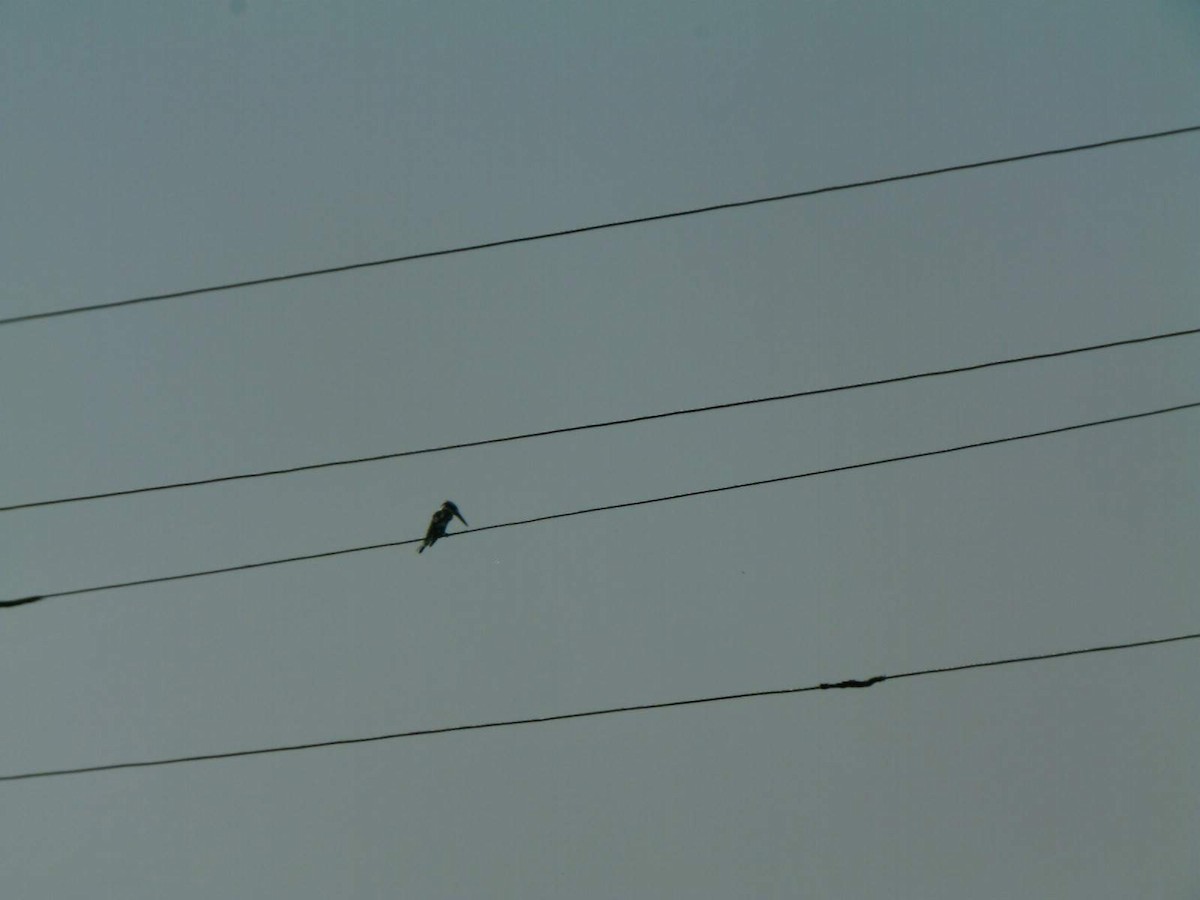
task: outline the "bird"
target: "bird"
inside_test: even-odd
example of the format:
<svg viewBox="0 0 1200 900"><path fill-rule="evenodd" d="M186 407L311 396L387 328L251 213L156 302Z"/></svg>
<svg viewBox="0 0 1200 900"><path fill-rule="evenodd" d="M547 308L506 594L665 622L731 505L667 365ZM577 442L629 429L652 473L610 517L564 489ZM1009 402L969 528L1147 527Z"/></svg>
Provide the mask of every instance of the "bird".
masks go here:
<svg viewBox="0 0 1200 900"><path fill-rule="evenodd" d="M418 553L422 553L427 547L431 547L437 540L445 535L448 524L456 517L468 528L470 527L456 505L453 501L446 500L438 510L432 516L424 539L418 549Z"/></svg>

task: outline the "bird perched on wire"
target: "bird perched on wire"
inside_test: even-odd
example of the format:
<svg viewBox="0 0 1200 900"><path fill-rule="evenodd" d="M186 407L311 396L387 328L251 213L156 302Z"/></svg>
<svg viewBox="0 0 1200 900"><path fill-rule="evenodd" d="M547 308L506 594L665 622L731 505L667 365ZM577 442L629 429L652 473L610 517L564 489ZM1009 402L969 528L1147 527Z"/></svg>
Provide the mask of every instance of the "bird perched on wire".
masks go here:
<svg viewBox="0 0 1200 900"><path fill-rule="evenodd" d="M427 547L431 547L437 540L445 535L447 527L455 516L468 528L470 527L454 502L447 500L433 515L422 543L418 549L418 553L422 553Z"/></svg>

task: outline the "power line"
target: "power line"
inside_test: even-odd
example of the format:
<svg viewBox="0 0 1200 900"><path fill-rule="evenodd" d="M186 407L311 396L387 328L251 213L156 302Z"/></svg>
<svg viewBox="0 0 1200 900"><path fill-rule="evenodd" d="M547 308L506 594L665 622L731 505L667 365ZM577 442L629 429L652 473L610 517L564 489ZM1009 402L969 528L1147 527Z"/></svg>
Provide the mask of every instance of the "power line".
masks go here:
<svg viewBox="0 0 1200 900"><path fill-rule="evenodd" d="M991 446L1165 414L1200 407L1200 401L1034 432L980 441L949 447L724 486L691 491L641 500L629 501L478 527L444 535L448 538L619 509L628 508L796 480ZM423 538L414 538L223 567L40 594L0 601L0 607L15 607L55 598L107 591L228 573L419 543Z"/></svg>
<svg viewBox="0 0 1200 900"><path fill-rule="evenodd" d="M0 326L212 293L426 259L660 221L898 182L951 173L1182 135L1200 131L1200 124L1167 130L1120 137L1100 141L1014 155L761 197L728 202L601 223L373 260L230 282L203 287L0 318Z"/></svg>
<svg viewBox="0 0 1200 900"><path fill-rule="evenodd" d="M0 512L5 512L118 497L319 470L504 443L761 404L842 392L1054 358L1198 334L1199 327L1072 348L1021 356L835 386L661 412L591 423L396 452L313 463L294 466L125 489L18 503L0 506Z"/></svg>
<svg viewBox="0 0 1200 900"><path fill-rule="evenodd" d="M805 693L822 690L867 688L886 681L1008 665L1014 665L1089 654L1161 645L1200 638L1200 632L1155 639L918 670L891 675L884 675L797 687L771 689L670 701L647 703L525 718L436 727L363 737L347 738L243 750L51 770L36 771L0 776L0 782L4 782L106 772L124 769L145 768L264 755L471 731L475 731L672 708L710 704L727 701Z"/></svg>

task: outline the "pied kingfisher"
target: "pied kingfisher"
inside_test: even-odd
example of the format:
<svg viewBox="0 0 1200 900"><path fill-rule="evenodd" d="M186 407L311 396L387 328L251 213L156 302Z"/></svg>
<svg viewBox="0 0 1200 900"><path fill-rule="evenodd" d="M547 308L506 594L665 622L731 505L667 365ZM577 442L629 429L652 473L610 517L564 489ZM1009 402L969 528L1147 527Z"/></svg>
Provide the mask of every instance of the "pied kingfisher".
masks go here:
<svg viewBox="0 0 1200 900"><path fill-rule="evenodd" d="M433 514L424 539L418 549L418 553L423 552L427 547L431 547L437 540L445 535L448 524L456 517L467 527L469 526L454 502L448 500Z"/></svg>

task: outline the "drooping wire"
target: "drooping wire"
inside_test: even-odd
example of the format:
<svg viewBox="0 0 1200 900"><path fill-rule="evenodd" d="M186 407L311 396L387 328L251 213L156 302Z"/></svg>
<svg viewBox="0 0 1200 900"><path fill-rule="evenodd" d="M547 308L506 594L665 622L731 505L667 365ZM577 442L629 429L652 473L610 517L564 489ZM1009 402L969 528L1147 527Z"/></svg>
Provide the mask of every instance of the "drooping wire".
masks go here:
<svg viewBox="0 0 1200 900"><path fill-rule="evenodd" d="M410 450L306 464L301 465L124 489L8 504L0 507L0 512L6 512L134 495L334 468L545 437L728 409L849 391L1061 357L1185 336L1200 334L1200 327L1187 329L1039 353L827 387L596 422Z"/></svg>
<svg viewBox="0 0 1200 900"><path fill-rule="evenodd" d="M647 505L791 481L1014 442L1166 414L1200 407L1200 401L1043 430L862 462L718 487L695 490L652 498L617 503L483 526L446 534L442 539L602 512ZM413 538L209 569L45 593L1 601L0 607L13 607L35 603L47 599L116 590L331 557L419 543L423 538Z"/></svg>
<svg viewBox="0 0 1200 900"><path fill-rule="evenodd" d="M569 720L710 704L729 701L797 694L825 690L867 688L886 681L1027 663L1128 649L1142 648L1198 639L1199 632L1162 638L931 668L906 672L803 686L761 690L668 701L645 703L523 718L427 728L361 737L335 739L244 750L219 752L148 760L26 772L0 776L0 782L7 782L155 767L256 756L473 731L556 722Z"/></svg>
<svg viewBox="0 0 1200 900"><path fill-rule="evenodd" d="M1126 136L1087 143L844 183L748 199L733 201L570 228L361 262L345 264L229 282L201 287L0 318L0 326L112 309L307 278L439 257L661 221L739 208L893 183L1018 162L1182 135L1200 131L1200 124L1160 131Z"/></svg>

